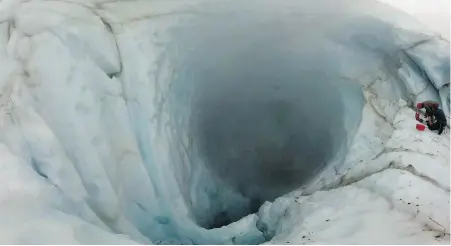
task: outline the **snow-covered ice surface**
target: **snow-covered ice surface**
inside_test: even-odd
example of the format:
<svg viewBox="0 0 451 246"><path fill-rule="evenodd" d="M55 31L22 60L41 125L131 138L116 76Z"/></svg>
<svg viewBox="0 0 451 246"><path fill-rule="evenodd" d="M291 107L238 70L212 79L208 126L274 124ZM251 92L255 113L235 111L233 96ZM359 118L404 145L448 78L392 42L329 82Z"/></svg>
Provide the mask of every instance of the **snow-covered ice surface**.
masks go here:
<svg viewBox="0 0 451 246"><path fill-rule="evenodd" d="M370 159L365 158L349 169L334 188L318 191L308 197L295 194L277 199L275 202L266 204L260 209L258 225L268 238L273 239L268 243L281 244L360 244L364 243L379 244L422 244L449 243L449 139L430 132L413 132L411 128L415 123L410 109L403 108L399 111L394 120L394 130L384 145L382 152ZM372 126L363 124L362 129L366 130Z"/></svg>
<svg viewBox="0 0 451 246"><path fill-rule="evenodd" d="M135 244L139 243L192 244L450 244L449 212L450 170L449 130L441 136L429 131L416 132L412 104L425 99L439 100L448 117L450 108L449 43L406 16L384 5L371 1L253 1L148 1L68 0L64 1L4 0L0 2L0 206L0 244ZM308 158L316 162L303 164L300 176L295 176L292 168L276 179L286 166L274 157L286 151L279 144L288 133L271 129L278 124L290 129L293 150L283 153L295 160ZM267 169L246 152L248 146L262 142L263 155L278 165L265 177ZM272 122L260 108L246 107L276 100L275 113L286 122ZM323 120L309 122L311 107ZM221 169L221 162L233 165L232 170ZM290 110L305 118L293 117ZM265 201L270 197L280 197L271 202ZM273 80L269 86L260 81ZM258 134L269 131L263 138Z"/></svg>

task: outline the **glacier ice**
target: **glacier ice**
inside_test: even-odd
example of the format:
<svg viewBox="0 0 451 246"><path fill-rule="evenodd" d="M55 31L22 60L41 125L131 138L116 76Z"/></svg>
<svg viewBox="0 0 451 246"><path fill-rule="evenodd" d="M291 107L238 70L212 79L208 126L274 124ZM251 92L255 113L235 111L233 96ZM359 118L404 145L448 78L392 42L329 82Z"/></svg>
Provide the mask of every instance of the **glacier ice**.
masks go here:
<svg viewBox="0 0 451 246"><path fill-rule="evenodd" d="M318 243L362 244L367 243L449 243L449 133L439 136L434 132L415 132L412 105L423 99L438 99L449 118L449 43L408 17L382 4L372 1L220 1L122 1L94 0L40 1L2 0L0 4L0 162L2 185L0 189L0 243L6 243L199 244Z"/></svg>

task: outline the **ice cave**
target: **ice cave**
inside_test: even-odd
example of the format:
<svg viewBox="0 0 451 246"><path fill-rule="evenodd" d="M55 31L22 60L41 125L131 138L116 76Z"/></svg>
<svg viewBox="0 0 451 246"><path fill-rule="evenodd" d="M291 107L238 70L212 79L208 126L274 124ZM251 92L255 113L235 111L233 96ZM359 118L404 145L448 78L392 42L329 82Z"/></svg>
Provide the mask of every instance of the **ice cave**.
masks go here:
<svg viewBox="0 0 451 246"><path fill-rule="evenodd" d="M422 100L437 100L448 118L450 110L450 42L412 17L378 1L368 0L281 1L269 0L1 0L0 9L0 244L17 244L450 244L450 134L415 130L414 105Z"/></svg>

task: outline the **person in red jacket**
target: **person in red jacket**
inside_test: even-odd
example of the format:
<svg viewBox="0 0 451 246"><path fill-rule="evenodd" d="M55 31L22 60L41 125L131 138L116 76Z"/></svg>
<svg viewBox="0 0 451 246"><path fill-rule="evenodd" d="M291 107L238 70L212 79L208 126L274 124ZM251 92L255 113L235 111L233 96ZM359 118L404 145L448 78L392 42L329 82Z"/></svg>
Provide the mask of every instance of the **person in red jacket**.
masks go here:
<svg viewBox="0 0 451 246"><path fill-rule="evenodd" d="M425 115L426 119L427 117L426 124L430 130L438 130L438 134L440 135L443 131L447 124L446 118L444 113L443 110L439 109L439 105L438 102L432 101L424 101L426 102L418 103L417 106L417 111L415 116L417 121L424 123L424 122L420 117L420 109L425 108L426 112Z"/></svg>
<svg viewBox="0 0 451 246"><path fill-rule="evenodd" d="M421 102L416 105L417 111L415 116L416 120L422 123L424 122L422 121L424 120L420 119L420 111L423 107L426 111L424 115L426 118L428 122L429 122L439 108L439 103L435 101L429 100L427 101Z"/></svg>
<svg viewBox="0 0 451 246"><path fill-rule="evenodd" d="M429 100L427 101L421 102L417 104L417 112L423 108L426 110L426 114L425 115L426 117L430 117L434 115L438 109L439 107L439 103L435 101Z"/></svg>

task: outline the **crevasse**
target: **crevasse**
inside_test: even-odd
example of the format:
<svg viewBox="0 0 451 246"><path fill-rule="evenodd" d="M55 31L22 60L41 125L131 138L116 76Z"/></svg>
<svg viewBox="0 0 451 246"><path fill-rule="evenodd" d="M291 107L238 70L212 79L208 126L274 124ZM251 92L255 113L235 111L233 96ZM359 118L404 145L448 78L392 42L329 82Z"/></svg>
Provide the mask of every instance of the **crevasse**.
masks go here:
<svg viewBox="0 0 451 246"><path fill-rule="evenodd" d="M415 133L412 104L425 99L438 100L449 117L449 43L409 18L386 6L372 1L220 1L34 1L0 1L0 67L0 158L2 185L0 189L0 213L5 222L0 223L1 242L10 243L79 243L254 244L267 242L284 243L410 243L449 242L449 168L449 135L439 136L432 132ZM370 237L368 231L386 237ZM373 218L384 218L384 224ZM405 236L406 230L415 236Z"/></svg>

